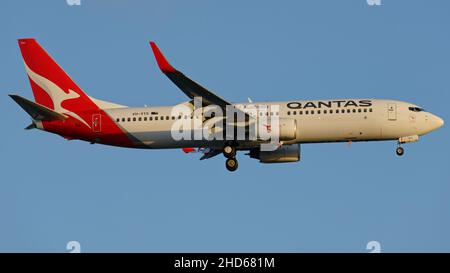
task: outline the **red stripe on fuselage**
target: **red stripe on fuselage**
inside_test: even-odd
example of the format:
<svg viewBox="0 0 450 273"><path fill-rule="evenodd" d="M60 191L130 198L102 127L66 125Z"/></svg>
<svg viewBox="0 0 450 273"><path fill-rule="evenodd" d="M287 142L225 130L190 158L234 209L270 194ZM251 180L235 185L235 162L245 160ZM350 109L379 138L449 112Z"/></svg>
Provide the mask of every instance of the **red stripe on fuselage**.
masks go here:
<svg viewBox="0 0 450 273"><path fill-rule="evenodd" d="M118 127L112 119L102 110L100 109L96 111L81 112L77 113L80 116L92 127L88 128L85 124L74 118L69 116L68 120L62 121L43 121L44 130L60 135L68 139L78 139L90 142L122 147L128 147L130 148L139 146L139 144L133 142L122 129ZM92 121L93 115L100 115L101 117L100 131L94 133L94 125Z"/></svg>

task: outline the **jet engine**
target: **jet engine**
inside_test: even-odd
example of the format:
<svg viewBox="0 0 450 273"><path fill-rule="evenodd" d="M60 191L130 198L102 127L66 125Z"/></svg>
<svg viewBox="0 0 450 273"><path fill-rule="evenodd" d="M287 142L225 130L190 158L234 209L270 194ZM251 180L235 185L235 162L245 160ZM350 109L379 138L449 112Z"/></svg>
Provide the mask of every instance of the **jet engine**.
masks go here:
<svg viewBox="0 0 450 273"><path fill-rule="evenodd" d="M277 129L272 126L278 126L278 130L279 138L280 141L288 141L296 139L297 135L297 124L295 119L283 118L278 119L278 124L268 121L267 123L261 122L259 125L259 131L258 129L260 139L267 139L267 135L265 134L271 135L276 133L275 129ZM262 136L266 136L265 138Z"/></svg>
<svg viewBox="0 0 450 273"><path fill-rule="evenodd" d="M250 150L250 154L249 154L251 158L259 159L261 163L278 163L295 162L300 161L300 144L292 144L290 145L284 145L273 151L261 151L260 148Z"/></svg>

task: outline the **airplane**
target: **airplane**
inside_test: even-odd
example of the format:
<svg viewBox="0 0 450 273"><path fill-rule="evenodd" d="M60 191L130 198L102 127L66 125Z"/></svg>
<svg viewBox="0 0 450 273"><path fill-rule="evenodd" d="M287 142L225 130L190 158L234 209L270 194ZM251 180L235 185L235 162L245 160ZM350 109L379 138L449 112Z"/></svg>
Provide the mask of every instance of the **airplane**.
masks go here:
<svg viewBox="0 0 450 273"><path fill-rule="evenodd" d="M18 39L18 41L35 101L13 94L8 95L31 116L32 122L26 129L38 129L59 135L68 140L82 140L87 142L121 147L151 149L171 149L178 148L187 153L202 152L201 161L222 154L226 157L226 169L233 172L238 168L237 151L248 151L247 155L264 163L275 163L298 162L301 156L300 144L312 143L378 141L397 141L396 154L401 156L405 153L402 144L419 141L419 137L437 129L444 125L444 120L414 104L395 100L368 99L297 100L281 102L254 102L232 103L218 96L187 77L170 64L154 42L149 42L160 70L191 100L172 106L130 107L97 99L87 95L50 56L35 39ZM206 137L177 139L173 137L174 125L180 121L190 124L200 121L200 128L213 119L213 125L207 128L221 137L211 139ZM262 147L272 140L258 135L250 138L248 131L251 124L268 131L277 130L276 142L271 150ZM208 118L203 110L211 106L223 111L221 115L211 114ZM225 119L230 108L237 113L233 118ZM236 132L243 129L246 137L238 137ZM201 101L200 105L194 103L199 97ZM236 119L237 115L244 116L243 120ZM190 134L196 129L191 129Z"/></svg>

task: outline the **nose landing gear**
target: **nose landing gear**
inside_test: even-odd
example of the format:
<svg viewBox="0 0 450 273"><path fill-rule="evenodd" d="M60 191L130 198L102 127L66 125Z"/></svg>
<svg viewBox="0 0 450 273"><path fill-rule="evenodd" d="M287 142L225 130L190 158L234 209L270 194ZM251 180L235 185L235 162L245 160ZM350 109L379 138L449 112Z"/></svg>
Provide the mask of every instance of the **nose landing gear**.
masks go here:
<svg viewBox="0 0 450 273"><path fill-rule="evenodd" d="M400 146L402 145L402 144L415 142L419 140L419 136L417 135L412 135L410 136L400 137L398 140L398 145L396 149L396 153L399 157L400 156L404 155L404 148Z"/></svg>
<svg viewBox="0 0 450 273"><path fill-rule="evenodd" d="M396 150L396 153L398 156L402 156L404 153L404 148L400 146L398 146Z"/></svg>

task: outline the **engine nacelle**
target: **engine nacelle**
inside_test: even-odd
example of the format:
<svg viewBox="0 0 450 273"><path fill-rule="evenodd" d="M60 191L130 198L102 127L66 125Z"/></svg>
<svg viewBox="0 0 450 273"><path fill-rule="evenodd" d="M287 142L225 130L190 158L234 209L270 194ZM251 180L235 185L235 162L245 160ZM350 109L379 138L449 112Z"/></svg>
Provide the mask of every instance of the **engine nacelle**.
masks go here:
<svg viewBox="0 0 450 273"><path fill-rule="evenodd" d="M289 145L284 145L273 151L260 151L260 148L256 149L250 150L250 157L252 158L259 159L261 163L278 163L295 162L300 161L300 157L301 153L300 148L300 144L293 144Z"/></svg>
<svg viewBox="0 0 450 273"><path fill-rule="evenodd" d="M297 135L297 124L295 119L286 119L282 118L278 120L280 124L279 127L280 137L280 141L287 141L296 139ZM299 151L299 147L297 150Z"/></svg>
<svg viewBox="0 0 450 273"><path fill-rule="evenodd" d="M272 126L278 126L278 137L280 141L290 141L296 139L297 135L297 123L295 119L284 118L280 118L278 124L271 123L270 121L267 123L263 123L259 124L260 127L258 131L259 133L260 139L266 139L262 137L265 135L267 139L267 133L270 135L276 133L275 129L277 129ZM261 133L265 131L265 134Z"/></svg>

